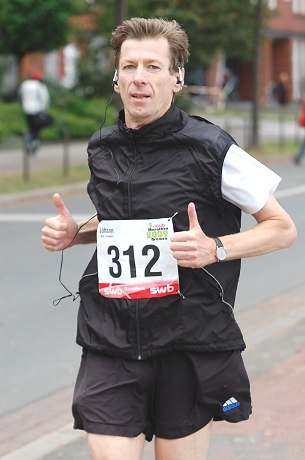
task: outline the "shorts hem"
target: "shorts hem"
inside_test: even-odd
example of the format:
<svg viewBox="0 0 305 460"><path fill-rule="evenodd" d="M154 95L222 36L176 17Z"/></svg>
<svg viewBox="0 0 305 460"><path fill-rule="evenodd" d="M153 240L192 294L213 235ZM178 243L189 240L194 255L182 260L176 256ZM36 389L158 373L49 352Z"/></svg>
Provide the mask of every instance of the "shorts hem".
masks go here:
<svg viewBox="0 0 305 460"><path fill-rule="evenodd" d="M213 419L213 415L210 415L207 417L199 423L195 424L193 424L183 427L168 428L166 427L156 430L154 434L155 434L156 437L166 439L177 439L185 437L190 435L198 431L206 426Z"/></svg>
<svg viewBox="0 0 305 460"><path fill-rule="evenodd" d="M73 428L73 429L78 430L82 430L90 434L95 434L116 436L129 437L131 438L136 437L143 433L145 436L146 440L150 441L152 439L153 435L146 430L139 427L135 428L127 427L123 425L109 424L103 424L88 422L83 423L75 422Z"/></svg>
<svg viewBox="0 0 305 460"><path fill-rule="evenodd" d="M160 438L167 439L177 439L185 437L193 434L203 428L212 420L215 422L220 421L231 423L236 423L246 421L249 419L253 411L250 408L250 412L242 415L240 414L233 418L229 419L224 418L217 415L211 415L200 422L200 423L189 425L185 427L181 427L169 428L165 427L157 430L154 433L155 436Z"/></svg>
<svg viewBox="0 0 305 460"><path fill-rule="evenodd" d="M248 411L243 411L243 413L240 413L232 414L226 417L227 416L221 415L217 415L213 418L215 422L222 421L230 423L236 423L246 421L249 419L252 414L252 406L250 406Z"/></svg>

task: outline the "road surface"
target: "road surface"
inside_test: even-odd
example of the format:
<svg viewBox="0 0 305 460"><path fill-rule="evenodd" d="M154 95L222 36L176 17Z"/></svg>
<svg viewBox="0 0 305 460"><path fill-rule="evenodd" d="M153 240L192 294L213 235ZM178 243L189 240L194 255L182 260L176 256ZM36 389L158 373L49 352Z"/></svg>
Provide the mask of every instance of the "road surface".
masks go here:
<svg viewBox="0 0 305 460"><path fill-rule="evenodd" d="M64 293L57 280L59 265L59 254L45 253L40 244L41 222L45 216L53 214L54 210L50 202L43 198L22 205L18 204L3 208L0 213L1 263L0 353L0 457L4 460L85 460L87 456L84 437L71 429L70 401L73 383L78 369L80 351L74 342L76 328L77 302L67 301L54 309L51 301ZM304 268L305 250L305 167L298 168L287 162L272 167L284 178L278 193L280 201L293 217L298 227L299 237L297 243L289 250L243 261L240 287L236 304L236 315L242 327L248 347L244 357L251 377L254 402L254 414L250 421L233 426L221 423L215 423L209 460L217 460L226 456L226 460L289 460L302 458L305 446L304 442L305 411L304 406L305 364L305 272ZM70 249L65 254L63 278L68 287L76 291L78 280L93 251L92 245ZM67 206L77 215L90 215L95 212L84 192L67 196ZM153 459L152 444L146 448L145 460ZM243 227L251 225L252 218L244 218Z"/></svg>

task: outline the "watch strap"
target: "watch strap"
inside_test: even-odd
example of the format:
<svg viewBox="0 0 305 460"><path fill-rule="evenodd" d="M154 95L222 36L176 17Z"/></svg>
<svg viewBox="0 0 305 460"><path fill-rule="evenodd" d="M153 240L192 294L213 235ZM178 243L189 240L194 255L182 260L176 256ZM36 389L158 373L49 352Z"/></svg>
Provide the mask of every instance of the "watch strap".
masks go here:
<svg viewBox="0 0 305 460"><path fill-rule="evenodd" d="M216 237L214 237L214 240L216 244L217 249L219 247L224 247L222 241L221 242L220 238Z"/></svg>

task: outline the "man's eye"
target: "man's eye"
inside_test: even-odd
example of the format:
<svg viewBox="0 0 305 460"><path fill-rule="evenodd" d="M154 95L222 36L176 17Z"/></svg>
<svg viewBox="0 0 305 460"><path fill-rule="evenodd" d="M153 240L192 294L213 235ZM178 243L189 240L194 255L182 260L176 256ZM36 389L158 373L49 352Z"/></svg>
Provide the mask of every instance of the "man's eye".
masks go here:
<svg viewBox="0 0 305 460"><path fill-rule="evenodd" d="M129 70L134 68L135 66L132 64L127 64L129 65L125 65L123 66L123 70Z"/></svg>
<svg viewBox="0 0 305 460"><path fill-rule="evenodd" d="M160 67L156 65L151 64L147 66L149 67L148 68L152 70L159 70L160 68Z"/></svg>

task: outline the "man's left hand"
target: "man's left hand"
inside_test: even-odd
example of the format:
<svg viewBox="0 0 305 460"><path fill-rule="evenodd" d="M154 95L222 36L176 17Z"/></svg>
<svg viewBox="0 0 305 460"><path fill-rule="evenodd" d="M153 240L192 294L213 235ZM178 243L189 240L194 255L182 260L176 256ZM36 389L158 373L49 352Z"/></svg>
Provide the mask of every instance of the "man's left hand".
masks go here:
<svg viewBox="0 0 305 460"><path fill-rule="evenodd" d="M173 236L172 235L170 248L173 256L177 261L178 265L182 267L193 268L200 268L217 261L216 257L215 244L214 240L208 237L202 230L198 220L195 205L194 203L189 203L188 207L189 227L188 231L175 232Z"/></svg>

